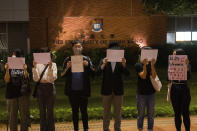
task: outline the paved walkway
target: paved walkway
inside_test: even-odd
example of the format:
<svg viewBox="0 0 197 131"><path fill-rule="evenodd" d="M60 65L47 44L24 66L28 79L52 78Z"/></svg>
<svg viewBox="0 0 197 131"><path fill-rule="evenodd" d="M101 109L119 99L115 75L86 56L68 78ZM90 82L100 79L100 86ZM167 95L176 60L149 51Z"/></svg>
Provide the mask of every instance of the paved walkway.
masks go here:
<svg viewBox="0 0 197 131"><path fill-rule="evenodd" d="M174 125L174 123L173 118L156 118L155 120L155 124L154 131L176 131ZM136 126L136 120L122 120L122 131L137 131ZM73 128L72 123L68 122L70 123L57 123L56 126L56 131L73 131ZM102 121L100 120L98 121L90 121L89 124L90 130L88 131L102 131ZM197 131L197 117L191 117L191 131ZM39 124L33 124L31 128L29 128L29 131L39 131ZM0 125L0 131L7 131L5 125ZM145 124L144 131L148 131L146 130L147 126L147 121L145 118ZM115 131L113 129L113 121L111 121L111 126L110 124L111 131ZM80 131L83 131L81 121L80 123ZM184 127L182 127L182 130L184 131Z"/></svg>

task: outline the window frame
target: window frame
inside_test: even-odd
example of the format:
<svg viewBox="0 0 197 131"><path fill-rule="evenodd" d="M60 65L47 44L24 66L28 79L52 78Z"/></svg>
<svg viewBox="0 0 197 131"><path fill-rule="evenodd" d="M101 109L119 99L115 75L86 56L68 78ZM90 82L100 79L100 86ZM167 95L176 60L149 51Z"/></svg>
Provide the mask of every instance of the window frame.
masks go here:
<svg viewBox="0 0 197 131"><path fill-rule="evenodd" d="M176 15L172 16L168 16L168 19L174 19L174 22L173 20L171 24L172 24L172 25L170 25L169 24L170 24L168 20L167 24L168 22L168 28L169 27L171 27L166 29L168 29L166 35L166 42L168 41L167 38L167 33L175 33L175 42L172 44L181 43L186 43L188 42L197 43L197 40L193 40L193 32L197 32L197 30L193 30L193 25L194 25L193 21L194 23L194 18L197 19L197 14L193 14L195 15L183 15L183 17L188 18L189 16L191 23L190 21L191 25L190 24L191 28L190 30L181 30L183 31L177 30L177 21L179 17L180 19L180 16L174 16ZM177 40L177 32L190 32L191 34L191 39L189 40ZM174 28L171 26L173 25L174 27ZM166 43L169 44L171 43Z"/></svg>

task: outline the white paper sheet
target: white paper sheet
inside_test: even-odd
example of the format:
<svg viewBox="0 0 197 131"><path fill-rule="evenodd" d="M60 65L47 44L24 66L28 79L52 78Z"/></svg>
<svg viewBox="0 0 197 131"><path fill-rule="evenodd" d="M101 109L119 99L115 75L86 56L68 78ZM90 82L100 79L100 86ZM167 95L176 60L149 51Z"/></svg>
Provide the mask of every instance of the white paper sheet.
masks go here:
<svg viewBox="0 0 197 131"><path fill-rule="evenodd" d="M33 53L34 59L34 61L38 64L48 64L51 60L51 58L50 53Z"/></svg>
<svg viewBox="0 0 197 131"><path fill-rule="evenodd" d="M107 58L109 62L122 62L122 58L124 58L124 50L117 50L107 49Z"/></svg>
<svg viewBox="0 0 197 131"><path fill-rule="evenodd" d="M146 60L151 61L153 59L157 60L158 50L159 49L142 49L141 54L141 60L140 58L141 62L145 59L148 59Z"/></svg>
<svg viewBox="0 0 197 131"><path fill-rule="evenodd" d="M9 69L24 69L25 59L24 57L8 57L8 63Z"/></svg>
<svg viewBox="0 0 197 131"><path fill-rule="evenodd" d="M83 56L79 55L81 56L71 56L71 66L72 72L84 72L83 60Z"/></svg>

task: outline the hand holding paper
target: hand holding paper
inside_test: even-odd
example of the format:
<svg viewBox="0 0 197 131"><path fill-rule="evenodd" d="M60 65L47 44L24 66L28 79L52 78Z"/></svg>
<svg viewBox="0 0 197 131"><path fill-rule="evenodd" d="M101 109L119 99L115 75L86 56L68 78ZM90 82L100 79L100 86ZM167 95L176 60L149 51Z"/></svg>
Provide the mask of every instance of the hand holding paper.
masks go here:
<svg viewBox="0 0 197 131"><path fill-rule="evenodd" d="M52 66L52 62L47 63L49 64L49 67L51 70Z"/></svg>
<svg viewBox="0 0 197 131"><path fill-rule="evenodd" d="M186 61L185 60L187 67L189 64L189 60L187 58Z"/></svg>
<svg viewBox="0 0 197 131"><path fill-rule="evenodd" d="M67 64L67 68L70 68L71 66L71 61L68 61Z"/></svg>
<svg viewBox="0 0 197 131"><path fill-rule="evenodd" d="M27 65L25 63L23 67L24 67L24 70L27 70Z"/></svg>
<svg viewBox="0 0 197 131"><path fill-rule="evenodd" d="M33 62L33 67L36 68L37 66L37 64L34 60Z"/></svg>
<svg viewBox="0 0 197 131"><path fill-rule="evenodd" d="M101 66L101 70L103 70L104 69L106 65L108 60L106 59L108 58L104 58L103 61L102 65Z"/></svg>
<svg viewBox="0 0 197 131"><path fill-rule="evenodd" d="M149 64L148 63L148 60L147 59L143 59L142 63L145 65Z"/></svg>
<svg viewBox="0 0 197 131"><path fill-rule="evenodd" d="M126 59L124 58L122 58L122 66L125 67L126 67Z"/></svg>
<svg viewBox="0 0 197 131"><path fill-rule="evenodd" d="M154 66L156 62L156 60L154 59L151 60L151 65Z"/></svg>
<svg viewBox="0 0 197 131"><path fill-rule="evenodd" d="M103 64L105 64L106 66L108 59L106 58L103 59Z"/></svg>
<svg viewBox="0 0 197 131"><path fill-rule="evenodd" d="M8 63L5 64L5 69L6 71L10 69L9 68Z"/></svg>
<svg viewBox="0 0 197 131"><path fill-rule="evenodd" d="M88 64L88 61L84 60L86 61L83 61L84 66L86 66L87 68Z"/></svg>

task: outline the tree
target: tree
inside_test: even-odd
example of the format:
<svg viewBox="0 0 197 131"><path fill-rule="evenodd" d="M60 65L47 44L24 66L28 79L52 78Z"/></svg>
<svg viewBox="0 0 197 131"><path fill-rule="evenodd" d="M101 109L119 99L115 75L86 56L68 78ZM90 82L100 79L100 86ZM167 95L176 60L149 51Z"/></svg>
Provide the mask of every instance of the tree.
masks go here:
<svg viewBox="0 0 197 131"><path fill-rule="evenodd" d="M149 14L154 14L158 12L160 12L167 15L175 15L192 14L197 13L197 0L141 0L144 5L145 6L144 11Z"/></svg>

